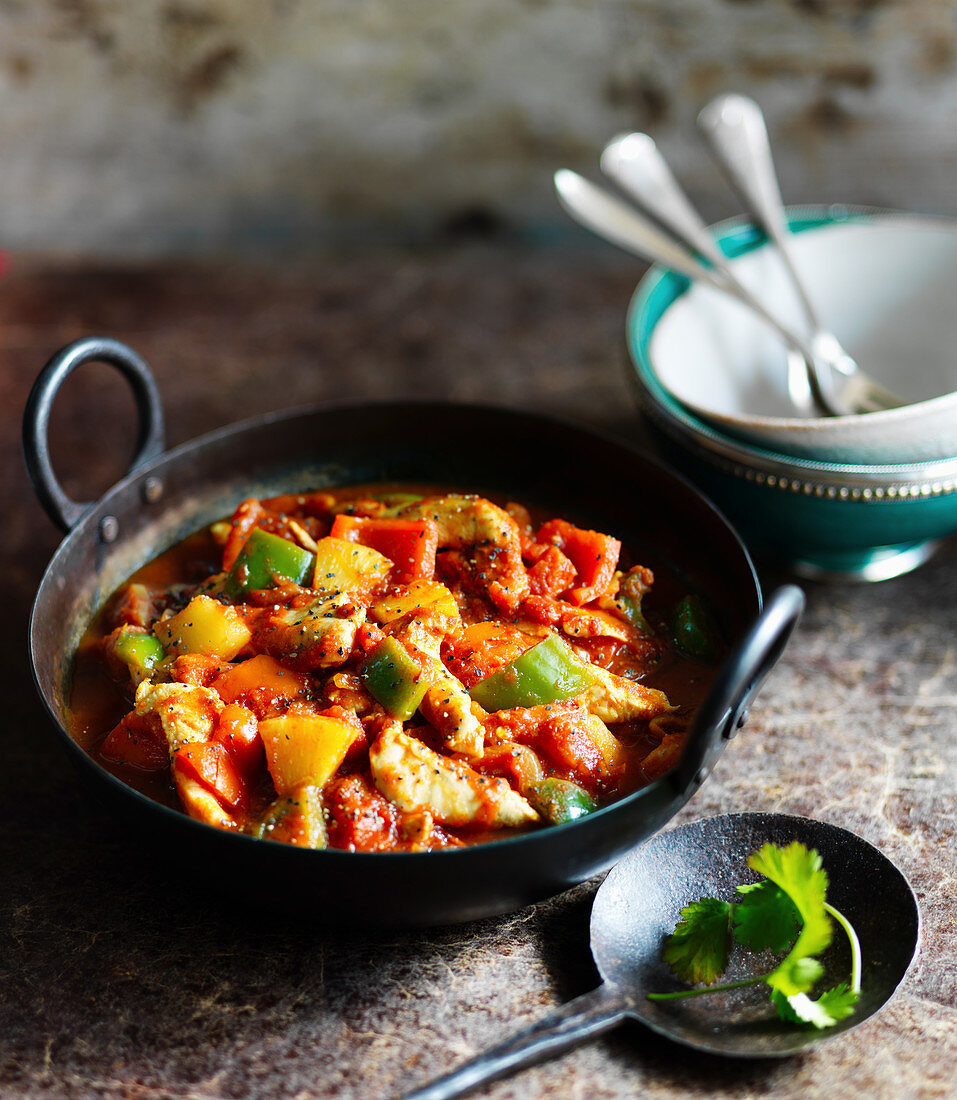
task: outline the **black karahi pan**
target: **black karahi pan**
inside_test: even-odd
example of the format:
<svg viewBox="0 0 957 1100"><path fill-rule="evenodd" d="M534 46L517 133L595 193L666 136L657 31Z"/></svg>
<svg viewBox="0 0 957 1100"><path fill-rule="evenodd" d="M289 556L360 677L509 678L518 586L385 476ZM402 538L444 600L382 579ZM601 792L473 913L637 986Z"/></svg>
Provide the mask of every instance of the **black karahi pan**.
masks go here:
<svg viewBox="0 0 957 1100"><path fill-rule="evenodd" d="M687 483L645 456L575 425L531 414L487 407L434 403L389 403L316 408L275 415L228 427L163 454L162 412L155 383L145 363L127 347L112 340L92 337L67 346L50 360L36 382L24 416L24 453L38 496L52 519L69 533L48 565L34 605L30 629L32 667L38 688L67 752L90 791L120 815L145 845L195 875L209 892L225 892L250 901L289 899L290 906L321 921L349 925L417 926L461 921L512 910L555 893L608 868L627 850L655 832L683 806L708 775L724 745L743 721L752 696L786 644L804 602L798 588L778 589L762 613L761 592L748 553L723 517ZM243 498L370 481L427 482L507 495L617 534L644 565L669 565L690 588L706 595L731 648L697 716L679 767L649 787L574 822L483 845L424 853L356 854L333 850L308 850L217 830L151 800L110 775L67 732L72 655L87 624L111 592L137 568L196 529L231 512ZM119 368L133 387L140 419L139 451L130 472L95 504L76 503L63 494L49 462L47 431L52 402L69 373L90 360Z"/></svg>

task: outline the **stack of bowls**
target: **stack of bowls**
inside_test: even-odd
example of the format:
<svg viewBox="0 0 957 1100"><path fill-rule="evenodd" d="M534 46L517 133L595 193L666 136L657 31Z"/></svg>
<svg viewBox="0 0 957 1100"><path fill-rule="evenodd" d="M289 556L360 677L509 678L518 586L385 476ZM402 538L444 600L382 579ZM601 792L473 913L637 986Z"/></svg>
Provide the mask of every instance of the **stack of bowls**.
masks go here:
<svg viewBox="0 0 957 1100"><path fill-rule="evenodd" d="M643 411L667 459L722 506L753 549L787 560L803 575L880 581L917 567L957 525L957 221L846 208L816 207L789 210L796 259L830 327L867 373L908 402L904 407L861 416L801 418L792 411L787 398L785 348L765 323L731 298L660 268L652 268L635 293L627 319L628 370ZM758 229L736 220L716 227L715 235L739 276L777 314L798 328L802 315L778 260Z"/></svg>

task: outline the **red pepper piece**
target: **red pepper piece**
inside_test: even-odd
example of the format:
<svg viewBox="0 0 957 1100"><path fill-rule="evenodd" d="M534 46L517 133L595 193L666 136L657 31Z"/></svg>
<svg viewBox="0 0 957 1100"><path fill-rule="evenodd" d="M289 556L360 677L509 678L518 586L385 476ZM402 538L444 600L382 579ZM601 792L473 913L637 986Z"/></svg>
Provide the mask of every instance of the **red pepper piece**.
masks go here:
<svg viewBox="0 0 957 1100"><path fill-rule="evenodd" d="M109 762L127 764L144 771L163 771L169 766L169 747L160 720L156 714L141 716L132 711L123 718L106 738L100 749L101 756Z"/></svg>
<svg viewBox="0 0 957 1100"><path fill-rule="evenodd" d="M330 532L332 537L362 544L378 551L393 562L403 583L413 579L432 579L435 571L435 561L438 544L438 527L432 519L374 519L339 514L336 518Z"/></svg>
<svg viewBox="0 0 957 1100"><path fill-rule="evenodd" d="M233 566L249 535L257 526L265 514L265 510L258 499L249 499L244 501L236 508L231 521L231 529L223 551L223 569L228 572Z"/></svg>
<svg viewBox="0 0 957 1100"><path fill-rule="evenodd" d="M543 525L536 537L537 542L550 543L556 546L570 559L577 571L577 585L564 593L564 598L577 605L589 603L607 592L613 579L621 548L621 541L595 531L578 528L564 520L554 519Z"/></svg>
<svg viewBox="0 0 957 1100"><path fill-rule="evenodd" d="M210 792L227 809L236 810L244 806L247 800L247 789L242 777L223 744L217 741L187 743L174 754L172 765L174 776L179 775L195 780Z"/></svg>

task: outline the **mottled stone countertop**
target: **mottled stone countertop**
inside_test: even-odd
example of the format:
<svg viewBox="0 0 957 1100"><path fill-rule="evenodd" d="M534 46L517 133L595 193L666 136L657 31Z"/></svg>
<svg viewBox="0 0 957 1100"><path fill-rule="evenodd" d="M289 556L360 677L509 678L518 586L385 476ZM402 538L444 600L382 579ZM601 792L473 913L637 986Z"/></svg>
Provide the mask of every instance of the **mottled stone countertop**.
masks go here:
<svg viewBox="0 0 957 1100"><path fill-rule="evenodd" d="M32 497L19 456L19 418L33 377L51 351L76 335L103 331L135 345L153 365L166 406L171 443L263 411L339 397L445 396L562 412L637 441L640 437L620 367L620 329L635 268L601 251L530 250L491 241L422 254L356 255L296 266L215 264L116 268L22 260L0 285L3 580L10 615L2 639L5 707L0 775L0 1095L42 1097L389 1097L427 1080L596 984L586 926L596 881L514 915L420 933L345 934L286 920L296 889L275 906L275 920L226 909L184 887L167 868L143 863L132 841L84 797L33 693L24 652L28 607L58 536ZM773 1063L728 1062L675 1048L631 1025L486 1091L495 1098L730 1097L946 1097L957 1091L957 795L957 544L952 540L919 572L873 587L809 585L807 614L740 733L680 820L742 809L780 810L827 819L861 833L896 861L912 882L924 910L923 952L895 1000L880 1016L804 1056ZM132 440L129 397L110 371L91 369L67 387L54 415L56 462L75 495L102 489L119 473Z"/></svg>

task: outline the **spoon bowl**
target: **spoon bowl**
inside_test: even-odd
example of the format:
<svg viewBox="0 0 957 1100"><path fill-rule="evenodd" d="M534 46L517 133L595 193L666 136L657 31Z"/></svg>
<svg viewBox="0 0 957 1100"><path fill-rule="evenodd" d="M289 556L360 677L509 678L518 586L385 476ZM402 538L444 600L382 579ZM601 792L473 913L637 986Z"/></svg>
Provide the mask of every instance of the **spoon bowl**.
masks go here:
<svg viewBox="0 0 957 1100"><path fill-rule="evenodd" d="M885 1005L903 979L917 951L920 922L917 901L903 874L876 848L850 831L823 822L782 814L744 813L700 820L657 835L611 870L597 894L591 920L591 942L596 964L606 983L629 989L633 1002L628 1014L660 1034L699 1050L735 1057L783 1057L858 1026ZM733 901L739 883L757 878L747 868L747 857L768 842L781 846L796 840L818 851L829 874L828 901L850 921L861 940L863 963L861 996L853 1014L825 1031L783 1023L777 1016L762 985L676 1001L649 1001L646 994L681 989L661 957L662 941L674 928L684 906L705 895ZM820 984L827 988L849 979L850 959L846 937L838 929L823 961L826 970ZM734 957L725 981L739 980L771 969L757 956L736 965Z"/></svg>
<svg viewBox="0 0 957 1100"><path fill-rule="evenodd" d="M632 1017L664 1037L694 1049L737 1058L781 1057L801 1052L818 1041L848 1032L875 1014L894 995L917 953L921 921L916 898L904 875L875 847L855 834L831 824L783 814L745 813L704 819L661 833L634 850L609 872L595 898L590 925L591 948L603 985L562 1007L537 1024L444 1077L406 1096L403 1100L446 1100L557 1054ZM648 1001L647 994L673 991L679 987L662 959L663 940L673 931L683 907L704 895L732 900L737 885L755 878L747 868L747 857L768 842L783 846L795 840L817 850L829 875L828 901L850 921L860 938L863 960L861 995L853 1014L824 1032L779 1020L762 985L676 1001ZM826 986L849 980L850 958L843 934L838 930L823 959ZM759 956L743 963L732 957L728 979L737 980L767 972L774 964Z"/></svg>

